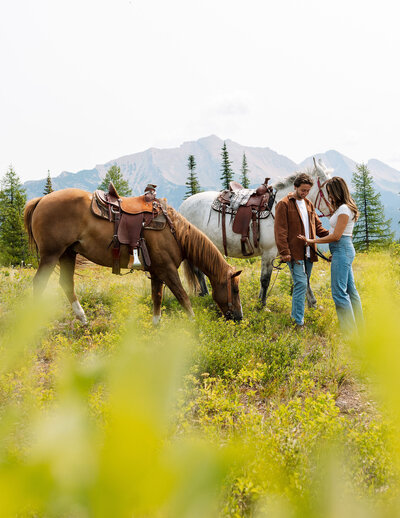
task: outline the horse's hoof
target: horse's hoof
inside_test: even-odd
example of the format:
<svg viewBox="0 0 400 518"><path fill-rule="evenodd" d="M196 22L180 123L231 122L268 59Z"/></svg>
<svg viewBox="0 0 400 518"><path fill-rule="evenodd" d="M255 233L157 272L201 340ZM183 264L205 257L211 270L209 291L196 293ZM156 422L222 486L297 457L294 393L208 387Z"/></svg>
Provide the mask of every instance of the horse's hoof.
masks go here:
<svg viewBox="0 0 400 518"><path fill-rule="evenodd" d="M78 319L81 325L85 327L88 325L88 319L87 321L86 317L84 318L83 319L78 317Z"/></svg>
<svg viewBox="0 0 400 518"><path fill-rule="evenodd" d="M259 311L261 311L265 310L269 312L270 311L266 306L266 302L261 302L263 301L259 300L257 306L256 306Z"/></svg>

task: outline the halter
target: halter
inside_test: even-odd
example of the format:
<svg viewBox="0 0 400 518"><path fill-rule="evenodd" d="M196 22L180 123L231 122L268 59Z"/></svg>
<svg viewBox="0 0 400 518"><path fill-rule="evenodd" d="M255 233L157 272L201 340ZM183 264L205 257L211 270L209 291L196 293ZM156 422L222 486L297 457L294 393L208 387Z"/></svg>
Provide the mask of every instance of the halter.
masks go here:
<svg viewBox="0 0 400 518"><path fill-rule="evenodd" d="M229 272L228 271L227 278L227 303L228 309L224 316L227 318L232 318L233 314L232 310L233 306L232 299L232 289L231 284L232 278Z"/></svg>
<svg viewBox="0 0 400 518"><path fill-rule="evenodd" d="M327 180L321 185L319 177L317 179L318 192L315 201L315 208L319 210L321 214L317 216L322 217L329 217L333 214L330 214L332 213L326 214L323 213L320 207L322 201L324 201L327 207L329 207L329 203L324 194L323 189L328 180Z"/></svg>

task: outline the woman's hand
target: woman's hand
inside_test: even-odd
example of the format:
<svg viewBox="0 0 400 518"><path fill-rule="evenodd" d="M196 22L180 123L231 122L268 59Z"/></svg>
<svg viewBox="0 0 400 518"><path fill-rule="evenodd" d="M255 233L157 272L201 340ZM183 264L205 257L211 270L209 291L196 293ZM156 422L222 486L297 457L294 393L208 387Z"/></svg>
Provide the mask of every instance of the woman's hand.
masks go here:
<svg viewBox="0 0 400 518"><path fill-rule="evenodd" d="M303 241L308 245L313 243L316 240L311 239L307 239L304 235L298 235L297 238Z"/></svg>

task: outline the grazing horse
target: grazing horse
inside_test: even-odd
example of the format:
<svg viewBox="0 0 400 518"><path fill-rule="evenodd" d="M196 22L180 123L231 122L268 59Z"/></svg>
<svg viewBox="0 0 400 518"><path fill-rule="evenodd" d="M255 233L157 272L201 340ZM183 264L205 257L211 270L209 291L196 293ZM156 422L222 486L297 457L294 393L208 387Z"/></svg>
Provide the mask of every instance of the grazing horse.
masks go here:
<svg viewBox="0 0 400 518"><path fill-rule="evenodd" d="M35 296L44 290L50 275L58 262L60 266L60 284L67 296L77 317L84 325L88 322L74 290L74 272L77 252L91 261L102 266L112 267L113 261L111 244L114 232L114 224L105 219L95 216L91 211L92 194L82 190L71 188L53 192L45 196L29 201L25 207L24 222L32 245L36 246L40 259L39 266L33 281ZM153 308L153 323L160 321L163 284L167 285L189 316L194 316L189 298L183 287L177 270L180 264L185 260L184 274L192 287L195 281L194 267L199 268L210 280L214 299L224 316L228 319L240 320L243 316L239 295L239 276L242 271L237 271L227 263L222 255L211 241L171 207L164 205L175 230L174 234L168 225L162 230L143 230L151 262L148 270L151 277ZM122 268L127 268L129 260L128 247L122 245L120 263Z"/></svg>
<svg viewBox="0 0 400 518"><path fill-rule="evenodd" d="M215 191L206 191L192 196L186 199L179 208L180 213L209 237L222 253L224 251L221 224L221 215L210 207L219 193ZM274 221L273 216L260 220L260 239L257 247L255 247L253 256L262 256L259 298L262 306L266 305L267 294L273 268L273 262L277 255L277 250L274 235ZM314 180L314 184L308 196L323 216L329 215L329 210L326 203L327 195L324 184L330 177L332 170L327 168L320 159L318 163L314 158L314 167L312 171L307 171ZM240 236L232 232L232 220L226 216L226 231L227 251L229 257L243 258ZM298 173L296 173L275 184L276 194L275 201L278 202L291 191L293 191L293 182ZM201 296L208 292L206 283L201 271L196 271L201 289ZM313 306L317 303L309 285L307 291L308 306ZM250 229L250 240L252 240L252 229Z"/></svg>

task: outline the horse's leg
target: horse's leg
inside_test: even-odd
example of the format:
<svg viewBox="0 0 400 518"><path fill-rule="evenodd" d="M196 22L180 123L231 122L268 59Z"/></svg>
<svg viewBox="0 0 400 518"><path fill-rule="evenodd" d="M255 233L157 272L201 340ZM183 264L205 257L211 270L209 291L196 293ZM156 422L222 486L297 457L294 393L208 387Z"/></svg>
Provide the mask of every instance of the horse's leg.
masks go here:
<svg viewBox="0 0 400 518"><path fill-rule="evenodd" d="M41 296L48 282L49 278L55 267L58 261L58 255L43 255L40 259L39 265L36 273L33 279L33 291L34 297Z"/></svg>
<svg viewBox="0 0 400 518"><path fill-rule="evenodd" d="M153 274L151 276L152 295L153 305L153 324L155 325L159 323L161 316L161 307L163 292L163 281L161 280Z"/></svg>
<svg viewBox="0 0 400 518"><path fill-rule="evenodd" d="M307 271L307 285L306 296L307 304L309 308L316 308L317 302L313 292L311 288L310 281L311 272L312 267L312 263L307 262L308 266Z"/></svg>
<svg viewBox="0 0 400 518"><path fill-rule="evenodd" d="M193 270L198 280L200 287L200 291L199 296L204 296L209 294L209 291L206 282L206 278L203 272L197 268L198 267L193 266Z"/></svg>
<svg viewBox="0 0 400 518"><path fill-rule="evenodd" d="M273 269L273 257L271 257L269 253L264 252L262 256L261 267L261 273L260 280L261 288L259 294L259 299L263 308L266 304L266 301L268 289L270 284L271 277Z"/></svg>
<svg viewBox="0 0 400 518"><path fill-rule="evenodd" d="M74 312L77 318L85 325L88 323L86 316L77 298L74 288L74 272L75 268L76 254L74 251L67 249L62 255L59 260L60 264L60 277L59 282L72 306Z"/></svg>
<svg viewBox="0 0 400 518"><path fill-rule="evenodd" d="M309 308L316 308L317 302L314 294L312 290L309 282L308 281L306 295L307 304Z"/></svg>
<svg viewBox="0 0 400 518"><path fill-rule="evenodd" d="M162 274L162 279L174 295L190 317L194 317L194 313L188 296L182 285L178 272L174 267L170 267Z"/></svg>

